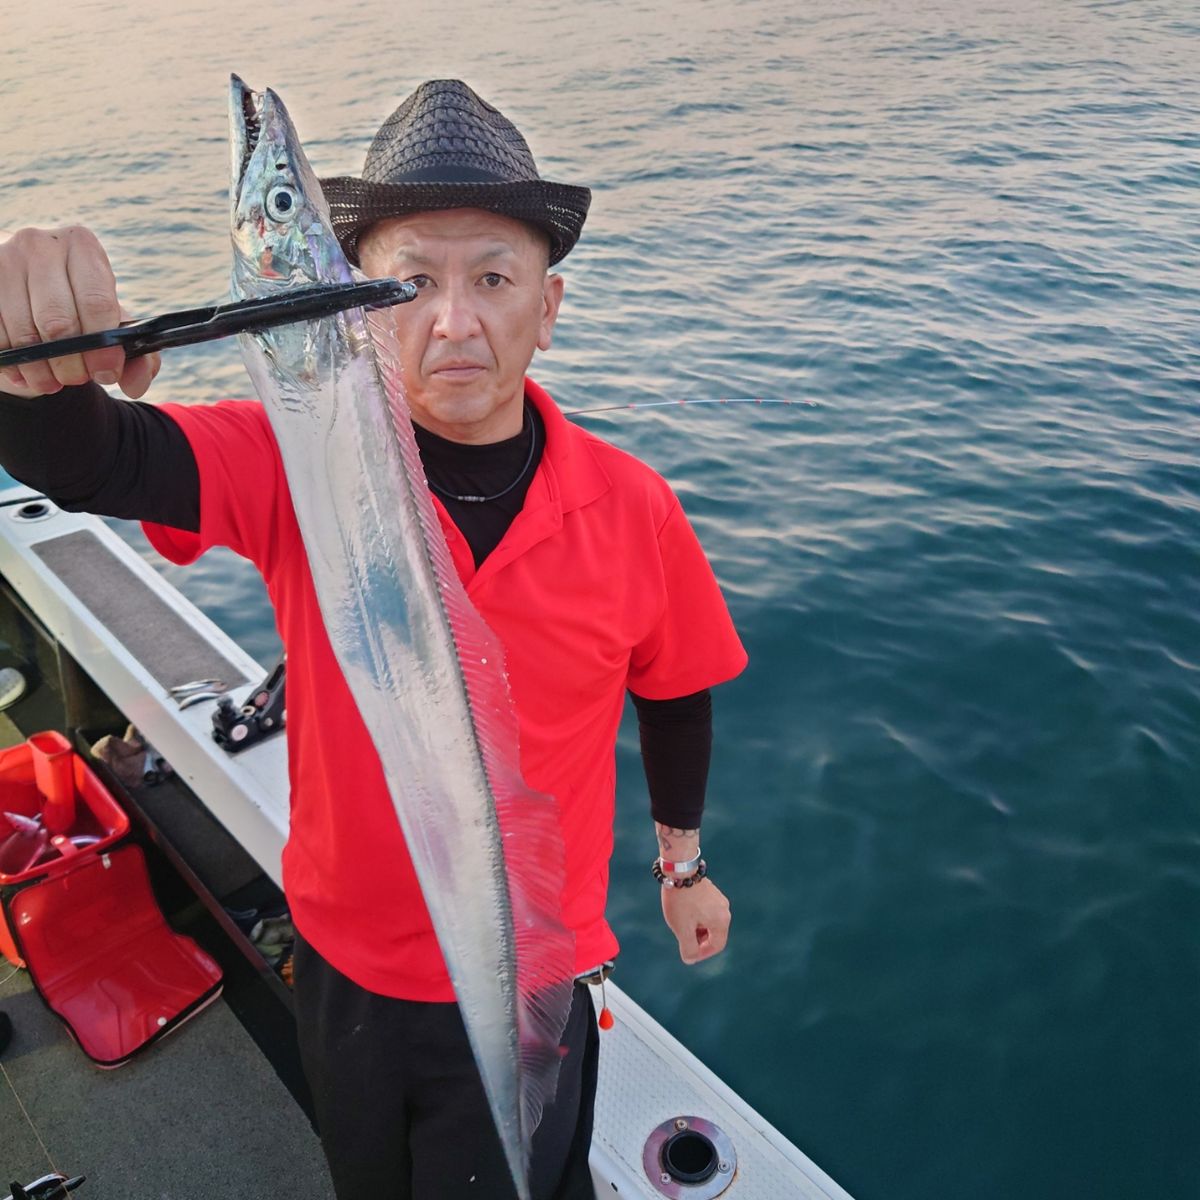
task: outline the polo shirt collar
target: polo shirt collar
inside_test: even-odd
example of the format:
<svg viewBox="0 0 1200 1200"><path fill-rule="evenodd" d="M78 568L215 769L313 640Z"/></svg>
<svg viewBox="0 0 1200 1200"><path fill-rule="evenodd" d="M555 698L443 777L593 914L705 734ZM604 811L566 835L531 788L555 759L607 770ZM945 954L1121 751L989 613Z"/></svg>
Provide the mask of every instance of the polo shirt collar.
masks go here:
<svg viewBox="0 0 1200 1200"><path fill-rule="evenodd" d="M611 482L596 457L588 435L564 416L548 393L531 379L525 378L525 396L542 418L546 433L546 442L538 473L547 472L551 493L551 503L557 501L561 513L572 511L596 499L610 488Z"/></svg>
<svg viewBox="0 0 1200 1200"><path fill-rule="evenodd" d="M564 514L583 507L608 491L612 483L598 460L589 435L565 418L549 394L527 377L524 394L542 418L547 440L523 505L499 543L476 570L467 544L438 497L432 496L448 538L455 563L469 594L540 542L556 534L562 527Z"/></svg>

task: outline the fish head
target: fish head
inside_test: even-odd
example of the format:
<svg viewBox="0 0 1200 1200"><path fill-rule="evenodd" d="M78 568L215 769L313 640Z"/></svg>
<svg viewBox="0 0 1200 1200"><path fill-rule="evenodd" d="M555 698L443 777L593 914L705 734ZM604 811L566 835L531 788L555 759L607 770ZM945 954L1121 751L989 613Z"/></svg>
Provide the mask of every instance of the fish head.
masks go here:
<svg viewBox="0 0 1200 1200"><path fill-rule="evenodd" d="M271 89L255 94L236 76L232 76L230 95L231 146L231 196L235 286L241 298L266 296L297 287L352 282L352 273L332 228L328 206L283 102Z"/></svg>
<svg viewBox="0 0 1200 1200"><path fill-rule="evenodd" d="M341 249L331 223L328 206L282 100L270 89L256 94L234 74L230 85L232 293L234 300L268 297L309 285L353 283L355 275ZM244 350L253 346L265 356L277 381L289 393L328 374L329 358L337 335L336 317L281 326L242 336Z"/></svg>

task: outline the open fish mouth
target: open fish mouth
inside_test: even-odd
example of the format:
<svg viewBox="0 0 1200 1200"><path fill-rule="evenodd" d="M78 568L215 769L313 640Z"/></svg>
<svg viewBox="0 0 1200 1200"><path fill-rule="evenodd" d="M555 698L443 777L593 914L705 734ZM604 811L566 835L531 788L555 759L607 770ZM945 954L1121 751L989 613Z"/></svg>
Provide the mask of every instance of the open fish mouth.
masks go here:
<svg viewBox="0 0 1200 1200"><path fill-rule="evenodd" d="M249 164L261 136L264 97L250 89L238 75L232 74L230 80L231 182L231 203L236 206Z"/></svg>

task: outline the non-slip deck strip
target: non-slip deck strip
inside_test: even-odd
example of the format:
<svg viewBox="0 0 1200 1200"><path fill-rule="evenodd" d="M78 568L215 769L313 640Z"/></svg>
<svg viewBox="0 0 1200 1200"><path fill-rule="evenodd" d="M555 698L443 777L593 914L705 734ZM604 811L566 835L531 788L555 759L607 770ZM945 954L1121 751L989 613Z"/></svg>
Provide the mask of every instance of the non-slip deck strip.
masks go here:
<svg viewBox="0 0 1200 1200"><path fill-rule="evenodd" d="M220 678L230 688L249 681L240 669L230 662L91 532L77 531L33 545L34 552L146 670L165 688L204 678Z"/></svg>

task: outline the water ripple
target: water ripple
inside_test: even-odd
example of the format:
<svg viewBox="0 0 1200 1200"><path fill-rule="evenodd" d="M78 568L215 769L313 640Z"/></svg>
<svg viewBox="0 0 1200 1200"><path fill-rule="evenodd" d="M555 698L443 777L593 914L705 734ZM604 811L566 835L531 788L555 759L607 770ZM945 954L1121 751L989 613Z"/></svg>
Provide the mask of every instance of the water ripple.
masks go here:
<svg viewBox="0 0 1200 1200"><path fill-rule="evenodd" d="M143 314L217 300L226 288L224 77L229 69L284 93L320 172L357 171L374 127L420 76L463 76L523 125L546 175L590 184L595 198L583 240L563 266L568 295L553 348L533 371L569 407L741 395L818 400L818 408L670 408L589 417L589 426L655 464L675 484L715 565L752 658L749 673L720 689L706 846L736 915L728 958L688 972L680 968L644 877L649 827L632 726L618 744L621 800L610 914L623 939L622 981L701 1056L859 1196L1189 1196L1200 1167L1200 1047L1194 1035L1200 985L1200 557L1195 547L1200 501L1200 235L1196 222L1200 25L1184 0L975 6L790 4L492 5L466 0L449 39L444 10L291 3L255 11L270 38L230 38L246 19L232 0L176 10L99 0L64 14L29 5L6 13L0 226L81 219L102 231L130 309ZM266 660L276 639L260 583L228 555L169 576ZM174 353L155 387L162 397L196 403L247 389L234 347L214 345Z"/></svg>

